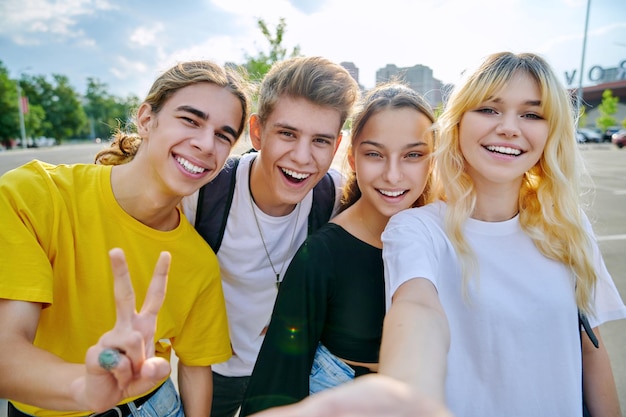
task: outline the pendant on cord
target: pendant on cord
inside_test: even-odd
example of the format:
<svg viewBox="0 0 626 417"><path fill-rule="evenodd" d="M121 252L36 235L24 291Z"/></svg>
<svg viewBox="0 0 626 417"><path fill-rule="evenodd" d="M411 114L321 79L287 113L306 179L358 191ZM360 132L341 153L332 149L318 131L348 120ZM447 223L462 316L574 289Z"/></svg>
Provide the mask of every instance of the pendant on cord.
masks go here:
<svg viewBox="0 0 626 417"><path fill-rule="evenodd" d="M276 287L278 291L279 288L281 283L280 280L280 275L278 272L276 275Z"/></svg>

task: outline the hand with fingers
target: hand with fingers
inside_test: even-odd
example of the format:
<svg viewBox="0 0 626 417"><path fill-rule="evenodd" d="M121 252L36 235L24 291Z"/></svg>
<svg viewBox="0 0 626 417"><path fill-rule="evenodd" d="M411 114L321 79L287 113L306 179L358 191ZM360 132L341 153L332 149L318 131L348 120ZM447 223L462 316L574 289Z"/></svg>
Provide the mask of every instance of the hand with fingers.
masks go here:
<svg viewBox="0 0 626 417"><path fill-rule="evenodd" d="M86 355L86 365L87 373L84 379L78 380L73 388L87 408L100 412L113 407L124 399L145 394L170 374L170 366L167 360L154 356L154 336L156 329L157 316L165 297L167 279L171 258L169 252L162 252L157 262L152 279L141 310L137 313L135 303L135 294L124 254L121 249L116 248L109 252L114 278L114 290L117 316L114 328L101 336L97 344L89 348Z"/></svg>

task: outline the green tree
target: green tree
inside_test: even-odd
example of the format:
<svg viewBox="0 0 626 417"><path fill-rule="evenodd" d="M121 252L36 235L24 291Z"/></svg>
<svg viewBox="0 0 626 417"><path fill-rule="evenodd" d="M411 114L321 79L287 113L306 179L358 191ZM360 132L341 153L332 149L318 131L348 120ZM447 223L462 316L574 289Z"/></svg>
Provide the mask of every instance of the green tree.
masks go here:
<svg viewBox="0 0 626 417"><path fill-rule="evenodd" d="M89 135L92 139L97 137L102 138L108 138L117 128L127 129L131 126L130 119L133 112L139 105L140 101L138 97L134 95L130 95L124 100L109 94L107 91L108 85L94 78L87 78L87 88L84 100L84 109L89 121Z"/></svg>
<svg viewBox="0 0 626 417"><path fill-rule="evenodd" d="M282 60L286 58L300 56L300 49L299 44L295 46L289 54L287 50L282 44L286 28L286 19L281 17L278 24L275 29L275 34L272 34L266 22L262 19L258 19L257 24L265 38L269 43L269 52L259 51L256 56L246 54L244 66L249 76L252 81L260 81L274 62Z"/></svg>
<svg viewBox="0 0 626 417"><path fill-rule="evenodd" d="M40 106L45 113L45 117L40 127L40 131L43 136L55 138L57 143L70 138L79 136L87 124L87 119L78 94L69 83L69 79L65 75L53 74L51 84L44 76L40 75L29 77L23 85L23 89L33 106Z"/></svg>
<svg viewBox="0 0 626 417"><path fill-rule="evenodd" d="M0 141L6 148L10 148L11 144L11 140L20 136L19 117L17 99L17 85L10 79L8 71L0 60Z"/></svg>
<svg viewBox="0 0 626 417"><path fill-rule="evenodd" d="M601 129L602 132L605 132L607 128L616 125L617 122L613 116L617 113L618 107L619 97L615 97L610 89L605 89L602 95L603 98L601 104L597 107L600 115L596 120L596 126Z"/></svg>

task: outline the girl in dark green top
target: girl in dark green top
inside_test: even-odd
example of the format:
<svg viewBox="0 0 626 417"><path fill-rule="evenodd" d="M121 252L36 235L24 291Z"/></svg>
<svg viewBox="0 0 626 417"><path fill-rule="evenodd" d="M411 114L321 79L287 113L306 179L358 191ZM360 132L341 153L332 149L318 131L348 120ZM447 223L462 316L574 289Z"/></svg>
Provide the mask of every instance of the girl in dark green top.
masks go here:
<svg viewBox="0 0 626 417"><path fill-rule="evenodd" d="M270 407L293 403L320 389L338 384L363 374L377 371L385 305L381 234L391 216L404 209L425 204L429 200L430 186L431 154L433 150L433 136L431 128L435 118L429 105L415 92L398 81L377 86L366 95L354 119L348 156L351 173L344 189L342 211L325 226L306 240L293 258L282 282L271 320L246 393L240 416L246 416Z"/></svg>

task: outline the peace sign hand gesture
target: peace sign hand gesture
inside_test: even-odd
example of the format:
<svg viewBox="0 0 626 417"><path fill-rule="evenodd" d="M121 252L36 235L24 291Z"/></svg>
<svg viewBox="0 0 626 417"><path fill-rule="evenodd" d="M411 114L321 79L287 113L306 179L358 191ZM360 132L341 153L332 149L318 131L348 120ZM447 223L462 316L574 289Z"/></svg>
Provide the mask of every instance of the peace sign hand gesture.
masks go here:
<svg viewBox="0 0 626 417"><path fill-rule="evenodd" d="M94 412L101 412L113 407L124 399L144 394L169 375L170 366L167 360L154 356L154 340L157 316L165 297L167 279L171 258L169 252L162 252L158 259L150 285L140 312L136 311L134 291L123 250L116 248L109 252L114 278L114 289L117 319L114 328L101 336L97 344L88 349L86 357L87 374L82 382L76 381L78 386L73 387L79 397L78 401Z"/></svg>

